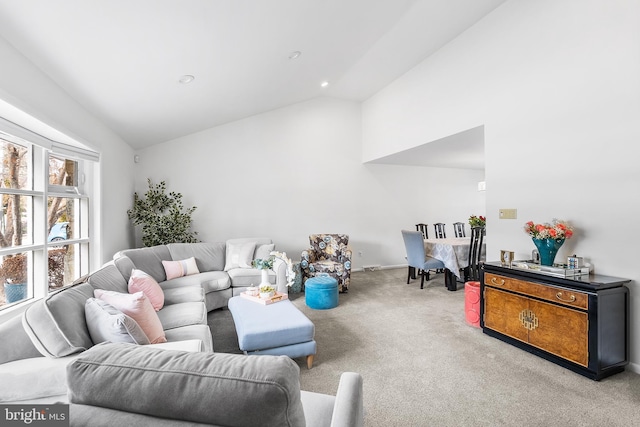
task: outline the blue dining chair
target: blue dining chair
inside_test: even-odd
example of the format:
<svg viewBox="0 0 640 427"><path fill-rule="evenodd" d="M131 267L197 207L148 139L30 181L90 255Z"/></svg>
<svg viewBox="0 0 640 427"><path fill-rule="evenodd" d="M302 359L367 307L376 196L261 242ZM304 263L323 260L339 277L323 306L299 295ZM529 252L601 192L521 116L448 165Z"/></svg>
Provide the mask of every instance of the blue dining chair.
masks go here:
<svg viewBox="0 0 640 427"><path fill-rule="evenodd" d="M429 278L429 270L446 268L441 260L426 256L422 232L418 231L401 230L406 250L409 269L407 284L409 284L414 271L418 271L421 277L421 284L420 288L423 289L425 279L425 275L428 282Z"/></svg>

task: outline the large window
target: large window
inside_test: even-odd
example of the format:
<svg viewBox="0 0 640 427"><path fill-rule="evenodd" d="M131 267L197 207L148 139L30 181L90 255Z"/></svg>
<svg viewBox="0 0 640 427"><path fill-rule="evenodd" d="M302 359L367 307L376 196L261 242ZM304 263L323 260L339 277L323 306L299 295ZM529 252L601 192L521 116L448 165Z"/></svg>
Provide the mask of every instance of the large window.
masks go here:
<svg viewBox="0 0 640 427"><path fill-rule="evenodd" d="M84 191L85 177L84 168L88 162L79 156L73 156L73 150L56 149L55 145L38 143L0 131L0 200L0 310L43 296L68 285L89 271L89 199Z"/></svg>

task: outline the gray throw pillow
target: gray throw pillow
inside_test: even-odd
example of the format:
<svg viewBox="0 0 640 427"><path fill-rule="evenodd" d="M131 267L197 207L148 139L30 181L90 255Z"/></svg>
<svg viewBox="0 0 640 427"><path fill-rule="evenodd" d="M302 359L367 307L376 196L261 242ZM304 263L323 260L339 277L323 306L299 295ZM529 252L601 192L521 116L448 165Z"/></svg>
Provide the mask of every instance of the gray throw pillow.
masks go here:
<svg viewBox="0 0 640 427"><path fill-rule="evenodd" d="M94 298L88 298L85 304L85 316L88 329L92 340L95 345L105 341L114 342L122 342L143 345L150 344L149 340L147 336L135 320L121 312L117 309L104 301Z"/></svg>
<svg viewBox="0 0 640 427"><path fill-rule="evenodd" d="M81 283L52 293L28 307L22 318L23 326L33 344L43 356L54 357L62 357L87 350L94 345L88 331L85 318L84 307L87 299L93 297L94 287L89 283Z"/></svg>
<svg viewBox="0 0 640 427"><path fill-rule="evenodd" d="M269 257L271 252L275 250L275 244L259 244L261 245L257 245L255 250L254 259L265 259Z"/></svg>

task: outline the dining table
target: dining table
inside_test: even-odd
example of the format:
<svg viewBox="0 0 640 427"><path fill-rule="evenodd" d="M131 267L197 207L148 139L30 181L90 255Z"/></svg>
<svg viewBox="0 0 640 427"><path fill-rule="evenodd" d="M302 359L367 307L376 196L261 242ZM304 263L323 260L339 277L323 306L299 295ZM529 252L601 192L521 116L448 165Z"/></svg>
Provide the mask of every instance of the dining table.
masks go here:
<svg viewBox="0 0 640 427"><path fill-rule="evenodd" d="M461 238L450 238L424 239L425 255L442 261L445 266L445 283L449 290L457 290L457 282L462 280L461 270L469 265L469 252L471 240L468 236ZM481 259L483 262L486 258L486 243L483 241L481 249Z"/></svg>

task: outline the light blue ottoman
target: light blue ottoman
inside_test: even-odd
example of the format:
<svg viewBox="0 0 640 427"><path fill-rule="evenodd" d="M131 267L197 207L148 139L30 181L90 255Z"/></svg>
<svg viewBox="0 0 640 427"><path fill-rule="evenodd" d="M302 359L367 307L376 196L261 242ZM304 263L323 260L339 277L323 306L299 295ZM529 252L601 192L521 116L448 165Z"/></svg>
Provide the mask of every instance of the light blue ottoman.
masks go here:
<svg viewBox="0 0 640 427"><path fill-rule="evenodd" d="M305 283L305 301L307 306L313 309L328 309L335 308L338 304L339 293L338 288L338 284L336 279L327 275L321 275L307 279Z"/></svg>
<svg viewBox="0 0 640 427"><path fill-rule="evenodd" d="M316 351L316 343L314 339L315 326L303 313L288 300L284 300L268 305L264 305L251 301L240 296L230 298L228 306L234 321L240 349L246 354L267 355L284 355L292 358L306 357L307 367L311 369Z"/></svg>

